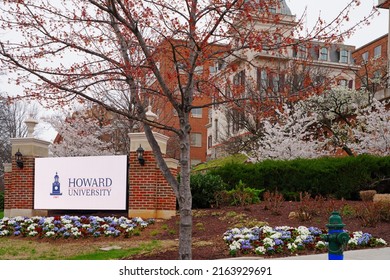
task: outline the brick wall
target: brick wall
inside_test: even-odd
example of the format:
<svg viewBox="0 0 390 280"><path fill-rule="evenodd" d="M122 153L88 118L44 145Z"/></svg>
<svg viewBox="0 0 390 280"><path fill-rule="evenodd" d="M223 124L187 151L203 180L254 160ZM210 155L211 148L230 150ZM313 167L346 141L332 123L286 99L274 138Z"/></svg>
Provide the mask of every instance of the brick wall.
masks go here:
<svg viewBox="0 0 390 280"><path fill-rule="evenodd" d="M5 192L5 209L33 209L34 195L34 157L24 157L23 159L24 165L23 169L18 168L14 159L12 162L12 172L6 173Z"/></svg>
<svg viewBox="0 0 390 280"><path fill-rule="evenodd" d="M171 188L158 167L151 151L145 151L144 154L145 163L142 167L139 163L135 153L130 153L129 160L130 167L129 170L129 209L150 210L176 210L176 198ZM172 169L173 174L177 175L177 171Z"/></svg>
<svg viewBox="0 0 390 280"><path fill-rule="evenodd" d="M10 193L12 192L12 186L11 182L12 174L12 170L9 171L4 173L4 208L6 209L10 209L11 203L10 199L11 199Z"/></svg>
<svg viewBox="0 0 390 280"><path fill-rule="evenodd" d="M129 158L129 209L145 210L149 211L162 210L176 211L176 198L171 188L158 167L154 158L153 152L149 151L145 151L144 155L145 161L145 165L141 166L136 157L136 152L131 152ZM23 170L17 167L15 160L12 163L12 172L5 172L5 209L33 209L34 205L34 157L23 157L24 165ZM172 168L171 172L177 176L177 170Z"/></svg>

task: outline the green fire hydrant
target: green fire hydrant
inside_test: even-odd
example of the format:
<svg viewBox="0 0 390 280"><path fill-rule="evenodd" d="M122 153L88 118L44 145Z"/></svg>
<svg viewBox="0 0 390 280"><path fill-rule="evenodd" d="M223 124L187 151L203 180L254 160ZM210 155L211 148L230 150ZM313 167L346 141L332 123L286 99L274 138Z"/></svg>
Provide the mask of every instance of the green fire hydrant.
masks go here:
<svg viewBox="0 0 390 280"><path fill-rule="evenodd" d="M333 211L329 219L329 224L325 225L328 229L328 234L322 236L322 239L328 243L328 260L343 260L343 254L344 248L347 244L350 238L348 233L344 232L343 228L344 228L345 224L343 224L339 212Z"/></svg>

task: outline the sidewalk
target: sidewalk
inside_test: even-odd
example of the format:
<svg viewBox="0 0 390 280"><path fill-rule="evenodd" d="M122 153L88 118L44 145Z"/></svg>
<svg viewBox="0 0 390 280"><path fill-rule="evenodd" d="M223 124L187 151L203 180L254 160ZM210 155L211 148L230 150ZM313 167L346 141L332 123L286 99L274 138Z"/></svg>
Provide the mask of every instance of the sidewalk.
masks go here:
<svg viewBox="0 0 390 280"><path fill-rule="evenodd" d="M386 247L384 248L363 249L357 250L353 250L345 251L344 254L344 260L390 260L390 247ZM310 255L296 256L284 258L276 258L274 259L283 260L287 260L285 259L292 260L328 260L328 254L313 254L315 255Z"/></svg>
<svg viewBox="0 0 390 280"><path fill-rule="evenodd" d="M351 250L344 252L344 260L390 260L390 247L383 248L364 249L356 250ZM328 254L312 254L314 255L309 255L295 256L279 258L260 258L266 260L328 260ZM244 259L248 260L253 259L261 259L258 257L243 257L239 258L231 258L234 259Z"/></svg>

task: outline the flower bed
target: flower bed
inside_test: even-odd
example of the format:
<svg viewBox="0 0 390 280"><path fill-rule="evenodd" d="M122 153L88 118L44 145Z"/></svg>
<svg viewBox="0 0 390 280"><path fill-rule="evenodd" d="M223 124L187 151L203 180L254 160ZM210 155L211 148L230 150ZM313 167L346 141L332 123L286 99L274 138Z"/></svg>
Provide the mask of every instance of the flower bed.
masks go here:
<svg viewBox="0 0 390 280"><path fill-rule="evenodd" d="M145 221L140 218L129 219L125 217L119 217L77 216L73 216L63 215L65 216L45 217L38 216L29 218L20 216L12 218L3 217L0 221L0 237L9 236L29 236L33 237L35 236L45 238L69 238L92 237L111 236L116 237L120 236L129 237L134 234L138 234L140 229L147 227L150 224L154 223L153 219Z"/></svg>
<svg viewBox="0 0 390 280"><path fill-rule="evenodd" d="M308 227L300 226L297 228L286 226L282 226L274 228L267 226L262 227L244 228L234 228L225 232L223 238L229 247L230 253L233 257L242 254L253 254L269 256L277 254L282 255L290 255L302 253L325 253L327 250L327 243L322 240L321 235L327 234L326 230L322 230L315 227ZM388 245L383 239L374 237L370 234L359 231L351 233L347 248L356 249L367 247L377 247Z"/></svg>

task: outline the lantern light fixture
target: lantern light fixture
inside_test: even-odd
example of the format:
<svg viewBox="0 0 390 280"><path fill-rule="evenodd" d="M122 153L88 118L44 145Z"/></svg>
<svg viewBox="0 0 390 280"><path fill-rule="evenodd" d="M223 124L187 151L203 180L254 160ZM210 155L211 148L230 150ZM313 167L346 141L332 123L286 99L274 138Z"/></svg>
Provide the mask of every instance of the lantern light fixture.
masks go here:
<svg viewBox="0 0 390 280"><path fill-rule="evenodd" d="M144 150L141 145L140 145L136 151L137 153L137 158L141 166L143 166L145 164L145 160L143 156L144 156Z"/></svg>
<svg viewBox="0 0 390 280"><path fill-rule="evenodd" d="M15 154L15 158L16 164L20 169L22 169L24 165L23 160L23 156L19 149L18 150Z"/></svg>

